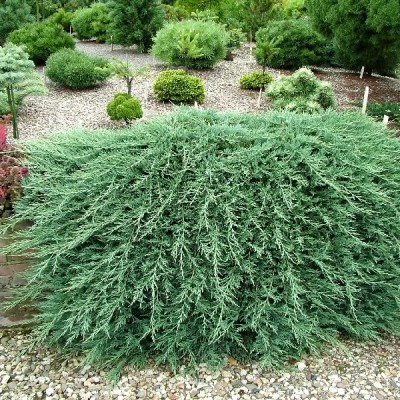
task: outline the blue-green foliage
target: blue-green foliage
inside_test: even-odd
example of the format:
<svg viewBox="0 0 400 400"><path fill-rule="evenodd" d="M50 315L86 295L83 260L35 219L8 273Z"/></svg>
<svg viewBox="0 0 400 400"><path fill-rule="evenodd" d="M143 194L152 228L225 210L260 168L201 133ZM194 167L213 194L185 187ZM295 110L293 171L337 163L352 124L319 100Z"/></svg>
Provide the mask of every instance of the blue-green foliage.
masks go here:
<svg viewBox="0 0 400 400"><path fill-rule="evenodd" d="M301 114L272 112L262 116L227 114L184 108L178 112L116 131L77 131L26 142L25 146L30 174L23 187L24 195L11 222L31 220L33 225L9 251L36 249L34 266L26 273L30 283L19 291L20 299L35 300L38 310L34 332L36 340L68 350L87 352L87 361L122 367L126 364L145 364L149 358L175 367L180 360L191 364L220 362L228 353L240 360L254 359L269 367L319 348L326 342L335 343L340 333L363 339L374 339L384 332L400 334L400 195L400 142L379 124L358 113Z"/></svg>

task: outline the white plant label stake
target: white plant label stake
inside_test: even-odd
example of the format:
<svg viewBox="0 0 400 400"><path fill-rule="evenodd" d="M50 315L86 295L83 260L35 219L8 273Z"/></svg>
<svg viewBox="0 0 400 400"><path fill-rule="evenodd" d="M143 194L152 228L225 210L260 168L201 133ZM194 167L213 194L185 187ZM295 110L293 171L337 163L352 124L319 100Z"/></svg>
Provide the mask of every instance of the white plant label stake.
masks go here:
<svg viewBox="0 0 400 400"><path fill-rule="evenodd" d="M367 107L368 101L369 92L369 88L370 87L366 86L364 96L362 108L362 113L365 114L366 114Z"/></svg>
<svg viewBox="0 0 400 400"><path fill-rule="evenodd" d="M363 79L364 72L365 68L366 67L362 66L360 74L360 79Z"/></svg>
<svg viewBox="0 0 400 400"><path fill-rule="evenodd" d="M250 31L249 36L249 50L251 56L252 54L252 34Z"/></svg>
<svg viewBox="0 0 400 400"><path fill-rule="evenodd" d="M383 122L384 126L387 126L389 121L389 116L385 115L384 114Z"/></svg>
<svg viewBox="0 0 400 400"><path fill-rule="evenodd" d="M111 44L111 51L113 51L113 37L111 34L110 38Z"/></svg>
<svg viewBox="0 0 400 400"><path fill-rule="evenodd" d="M262 92L263 91L261 87L260 90L257 103L258 108L262 107L261 106L261 102Z"/></svg>

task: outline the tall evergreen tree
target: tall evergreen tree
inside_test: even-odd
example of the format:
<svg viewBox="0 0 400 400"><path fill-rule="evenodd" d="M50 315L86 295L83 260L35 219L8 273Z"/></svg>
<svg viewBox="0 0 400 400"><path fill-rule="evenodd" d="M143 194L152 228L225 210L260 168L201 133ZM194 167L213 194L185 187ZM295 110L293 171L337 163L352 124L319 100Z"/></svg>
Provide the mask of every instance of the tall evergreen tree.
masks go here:
<svg viewBox="0 0 400 400"><path fill-rule="evenodd" d="M31 14L31 8L25 0L0 0L0 46L4 43L9 33L20 28L23 24L34 21L34 18Z"/></svg>
<svg viewBox="0 0 400 400"><path fill-rule="evenodd" d="M333 39L338 61L347 68L358 69L364 66L369 74L373 71L380 73L391 73L400 62L400 0L394 0L306 0L307 9L317 29L327 36Z"/></svg>
<svg viewBox="0 0 400 400"><path fill-rule="evenodd" d="M112 36L113 43L120 44L124 46L130 46L136 44L141 51L148 51L152 44L152 39L158 29L162 26L163 20L163 11L159 0L113 0L110 2L111 16L111 27L110 32Z"/></svg>
<svg viewBox="0 0 400 400"><path fill-rule="evenodd" d="M242 0L241 7L242 13L242 17L244 24L244 29L248 31L254 37L259 28L263 28L267 26L267 22L271 19L274 9L274 7L278 4L278 0Z"/></svg>

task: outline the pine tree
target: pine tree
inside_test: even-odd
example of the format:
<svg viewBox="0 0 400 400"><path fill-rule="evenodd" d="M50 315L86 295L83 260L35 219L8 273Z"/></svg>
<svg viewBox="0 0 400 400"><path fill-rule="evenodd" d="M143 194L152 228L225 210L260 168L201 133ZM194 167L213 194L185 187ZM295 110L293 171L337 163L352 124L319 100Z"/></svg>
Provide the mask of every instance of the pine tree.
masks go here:
<svg viewBox="0 0 400 400"><path fill-rule="evenodd" d="M271 19L274 7L277 3L277 0L244 0L241 7L242 9L242 16L244 24L244 28L254 37L256 32L261 28L266 27L268 20Z"/></svg>
<svg viewBox="0 0 400 400"><path fill-rule="evenodd" d="M316 27L320 32L333 39L337 60L345 67L359 70L363 65L369 75L373 71L380 73L392 73L400 61L400 0L349 0L345 1L335 0L307 0L306 4L309 15L311 16Z"/></svg>
<svg viewBox="0 0 400 400"><path fill-rule="evenodd" d="M33 61L29 60L29 56L22 48L11 43L7 43L4 47L0 47L0 94L5 93L7 97L7 101L9 110L13 116L13 138L19 138L17 119L17 105L21 102L23 97L32 94L44 94L47 90L39 75L35 70L35 65Z"/></svg>
<svg viewBox="0 0 400 400"><path fill-rule="evenodd" d="M110 2L111 16L111 27L110 31L113 43L120 44L124 46L138 45L140 51L148 51L152 44L152 38L161 26L163 21L163 9L161 8L159 0L113 0Z"/></svg>
<svg viewBox="0 0 400 400"><path fill-rule="evenodd" d="M24 24L33 21L34 19L33 15L31 15L31 8L25 0L0 0L0 46L4 43L9 33L19 28Z"/></svg>

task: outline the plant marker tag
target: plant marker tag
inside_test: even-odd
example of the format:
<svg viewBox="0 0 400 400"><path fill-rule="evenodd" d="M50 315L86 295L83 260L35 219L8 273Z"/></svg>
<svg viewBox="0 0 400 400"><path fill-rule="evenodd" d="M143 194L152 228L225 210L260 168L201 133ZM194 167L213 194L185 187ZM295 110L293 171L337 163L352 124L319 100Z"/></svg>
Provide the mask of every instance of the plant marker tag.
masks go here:
<svg viewBox="0 0 400 400"><path fill-rule="evenodd" d="M148 102L150 89L150 85L148 85L146 86L145 99L145 103L147 106Z"/></svg>
<svg viewBox="0 0 400 400"><path fill-rule="evenodd" d="M384 115L383 122L384 126L387 126L389 121L389 117L388 115Z"/></svg>
<svg viewBox="0 0 400 400"><path fill-rule="evenodd" d="M194 103L195 108L198 108L198 104L196 100Z"/></svg>
<svg viewBox="0 0 400 400"><path fill-rule="evenodd" d="M262 88L260 88L260 90L257 103L258 108L262 107L261 106L261 100L262 92Z"/></svg>
<svg viewBox="0 0 400 400"><path fill-rule="evenodd" d="M72 37L72 25L70 25L69 32Z"/></svg>
<svg viewBox="0 0 400 400"><path fill-rule="evenodd" d="M111 34L110 38L111 42L111 51L113 51L113 37Z"/></svg>
<svg viewBox="0 0 400 400"><path fill-rule="evenodd" d="M252 34L250 31L249 36L249 52L251 56L252 54Z"/></svg>
<svg viewBox="0 0 400 400"><path fill-rule="evenodd" d="M364 72L365 68L366 67L362 66L360 74L360 79L363 79Z"/></svg>
<svg viewBox="0 0 400 400"><path fill-rule="evenodd" d="M366 114L367 107L368 101L369 92L369 88L370 87L366 86L364 96L362 108L362 113L365 114Z"/></svg>

